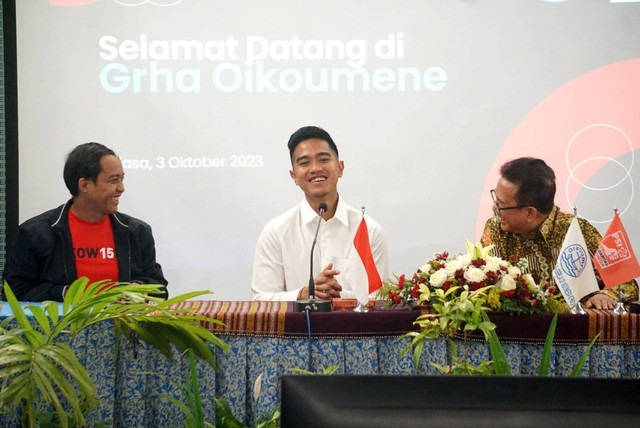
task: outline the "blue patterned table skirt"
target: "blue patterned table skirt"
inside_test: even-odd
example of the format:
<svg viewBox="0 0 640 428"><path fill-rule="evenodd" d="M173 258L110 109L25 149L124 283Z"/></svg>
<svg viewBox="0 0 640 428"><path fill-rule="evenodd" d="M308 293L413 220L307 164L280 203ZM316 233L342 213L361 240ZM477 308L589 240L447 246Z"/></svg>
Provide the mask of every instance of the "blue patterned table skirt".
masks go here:
<svg viewBox="0 0 640 428"><path fill-rule="evenodd" d="M200 385L206 419L215 422L215 397L225 397L239 419L250 423L254 409L262 416L272 413L279 402L279 380L281 375L292 373L292 368L319 372L332 365L338 365L337 373L358 375L370 374L393 375L440 374L430 363L444 365L446 361L446 343L443 339L432 340L425 345L419 367L414 367L410 352L402 354L409 340L397 337L331 338L313 338L310 344L306 338L262 337L243 335L222 335L223 339L230 345L231 351L225 354L217 349L218 367L214 368L201 362L197 364ZM81 362L87 367L96 384L100 403L90 416L90 427L102 422L107 426L124 427L182 427L182 415L176 406L159 396L164 392L180 399L184 396L182 389L188 368L188 358L176 353L174 361L169 361L155 350L142 343L131 343L125 340L117 346L112 325L105 323L88 329L73 341L73 345ZM624 378L636 378L640 376L640 344L597 344L593 348L581 375L585 377ZM517 375L535 375L541 358L542 344L510 344L503 345L513 373ZM587 345L555 345L552 356L551 375L568 377ZM457 347L465 347L470 360L476 362L491 358L486 343L473 341L464 343L458 340ZM256 403L253 398L253 384L261 374L262 378L261 395ZM16 419L6 416L0 418L0 426L8 427L18 426Z"/></svg>

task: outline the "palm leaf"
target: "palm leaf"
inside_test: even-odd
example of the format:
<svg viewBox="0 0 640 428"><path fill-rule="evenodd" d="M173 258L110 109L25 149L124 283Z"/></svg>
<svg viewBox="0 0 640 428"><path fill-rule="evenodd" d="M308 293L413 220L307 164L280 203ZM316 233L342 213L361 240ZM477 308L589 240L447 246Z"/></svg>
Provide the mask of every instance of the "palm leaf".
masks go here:
<svg viewBox="0 0 640 428"><path fill-rule="evenodd" d="M50 301L46 301L42 303L42 304L45 309L48 316L50 320L52 320L55 324L60 318L59 306L58 302Z"/></svg>
<svg viewBox="0 0 640 428"><path fill-rule="evenodd" d="M33 328L26 314L12 291L5 281L4 288L5 296L9 305L12 310L14 318L18 324L23 330L22 332L25 336L28 342L33 345L41 344L45 342L44 336Z"/></svg>
<svg viewBox="0 0 640 428"><path fill-rule="evenodd" d="M95 405L96 397L96 391L90 376L76 358L72 350L67 344L61 343L46 344L37 348L25 346L19 348L3 349L3 354L10 357L11 365L5 365L0 372L2 378L12 380L0 395L2 403L18 406L24 405L25 397L31 397L26 401L37 401L42 405L49 403L53 406L62 423L66 425L66 418L67 406L72 409L74 418L80 421L84 418L83 414ZM80 395L76 391L76 385L80 390ZM65 401L60 401L61 396Z"/></svg>
<svg viewBox="0 0 640 428"><path fill-rule="evenodd" d="M40 395L40 404L48 403L52 404L60 418L61 426L67 426L68 424L66 410L58 398L58 388L60 385L53 385L42 366L34 365L32 372L31 378L34 382L34 386L37 387ZM74 412L78 411L76 406L71 402L71 406ZM51 365L47 365L49 369Z"/></svg>
<svg viewBox="0 0 640 428"><path fill-rule="evenodd" d="M13 377L12 381L5 384L0 394L1 401L3 405L7 404L14 405L19 405L21 400L25 402L33 400L29 394L29 389L25 388L25 385L28 385L31 380L29 370L23 370L21 373Z"/></svg>
<svg viewBox="0 0 640 428"><path fill-rule="evenodd" d="M47 335L51 332L51 323L44 309L40 306L29 305L24 307L31 312L33 317L42 331L45 337Z"/></svg>
<svg viewBox="0 0 640 428"><path fill-rule="evenodd" d="M56 343L40 349L39 353L50 360L55 362L56 366L66 371L66 375L72 379L82 391L84 396L90 399L94 398L96 394L95 386L86 368L80 363L72 349L67 343Z"/></svg>
<svg viewBox="0 0 640 428"><path fill-rule="evenodd" d="M12 379L17 376L28 371L31 360L29 356L24 354L20 354L16 355L11 353L6 353L0 360L0 366L4 366L0 370L0 380ZM0 392L0 398L4 392L4 388ZM5 361L9 361L10 365L5 365Z"/></svg>
<svg viewBox="0 0 640 428"><path fill-rule="evenodd" d="M97 401L95 387L89 391L84 390L80 393L77 392L75 380L78 378L71 372L60 370L56 363L50 361L47 363L40 361L33 369L39 376L40 383L39 388L41 395L41 403L52 403L56 409L56 413L65 412L67 406L71 408L74 419L83 421L85 412L95 407ZM45 356L41 358L48 360Z"/></svg>
<svg viewBox="0 0 640 428"><path fill-rule="evenodd" d="M138 337L140 338L163 354L166 358L171 359L173 358L172 348L170 340L174 338L170 337L166 337L154 334L153 330L147 326L142 326L141 324L133 322L125 325L122 330L125 334L131 338Z"/></svg>
<svg viewBox="0 0 640 428"><path fill-rule="evenodd" d="M104 321L113 321L117 341L120 334L130 337L138 337L171 359L174 347L182 351L192 349L194 355L212 364L216 361L213 346L228 352L229 346L204 326L223 322L196 313L194 309L178 309L170 307L187 299L210 293L206 291L188 293L165 301L154 297L164 286L114 283L105 281L89 284L87 278L80 278L69 286L60 311L58 302L46 302L41 305L21 306L6 283L4 290L18 328L8 329L12 320L3 320L0 325L0 407L20 407L24 426L35 426L37 417L42 424L85 425L85 416L96 404L96 391L92 379L77 358L68 343L85 328ZM32 317L27 316L25 310L30 310Z"/></svg>
<svg viewBox="0 0 640 428"><path fill-rule="evenodd" d="M24 330L20 328L10 330L1 330L0 339L0 346L8 346L11 344L24 344L26 343L20 336Z"/></svg>

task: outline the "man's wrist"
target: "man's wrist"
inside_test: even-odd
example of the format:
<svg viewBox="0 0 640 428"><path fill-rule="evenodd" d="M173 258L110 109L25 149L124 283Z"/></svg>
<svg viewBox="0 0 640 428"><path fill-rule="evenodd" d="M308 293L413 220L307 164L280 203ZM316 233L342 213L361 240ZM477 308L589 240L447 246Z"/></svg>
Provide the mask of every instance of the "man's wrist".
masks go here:
<svg viewBox="0 0 640 428"><path fill-rule="evenodd" d="M614 290L609 288L605 288L596 293L597 294L599 294L607 296L615 300L617 300L617 294Z"/></svg>

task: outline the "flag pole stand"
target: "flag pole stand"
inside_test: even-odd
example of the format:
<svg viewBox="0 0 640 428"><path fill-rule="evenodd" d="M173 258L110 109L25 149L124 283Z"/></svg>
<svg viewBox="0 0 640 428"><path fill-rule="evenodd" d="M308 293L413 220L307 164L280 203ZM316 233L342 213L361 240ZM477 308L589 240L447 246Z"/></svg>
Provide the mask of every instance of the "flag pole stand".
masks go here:
<svg viewBox="0 0 640 428"><path fill-rule="evenodd" d="M623 303L624 302L618 301L617 302L612 312L615 315L620 315L627 314L628 312Z"/></svg>
<svg viewBox="0 0 640 428"><path fill-rule="evenodd" d="M584 308L581 302L577 302L571 310L571 313L574 314L586 315L587 313Z"/></svg>
<svg viewBox="0 0 640 428"><path fill-rule="evenodd" d="M628 312L621 299L621 292L619 287L617 291L617 294L618 298L615 306L612 312L615 315L623 315L628 313Z"/></svg>
<svg viewBox="0 0 640 428"><path fill-rule="evenodd" d="M356 312L367 312L369 311L367 307L363 304L360 302L358 302L357 306L351 311Z"/></svg>

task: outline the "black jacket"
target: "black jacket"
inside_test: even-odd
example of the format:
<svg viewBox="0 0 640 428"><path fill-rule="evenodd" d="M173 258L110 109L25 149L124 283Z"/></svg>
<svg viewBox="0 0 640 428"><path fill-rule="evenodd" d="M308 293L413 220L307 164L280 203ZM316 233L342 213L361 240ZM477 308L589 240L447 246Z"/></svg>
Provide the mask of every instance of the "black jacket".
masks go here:
<svg viewBox="0 0 640 428"><path fill-rule="evenodd" d="M7 282L19 301L41 301L48 300L63 301L63 288L77 279L77 274L70 232L67 219L72 200L55 209L46 212L24 222L19 228L16 239L10 251L3 273L3 280ZM155 244L151 228L147 223L125 214L119 212L109 215L114 236L116 255L118 261L119 281L124 282L134 281L146 284L162 284L166 287L168 283L163 274L161 266L156 262Z"/></svg>

